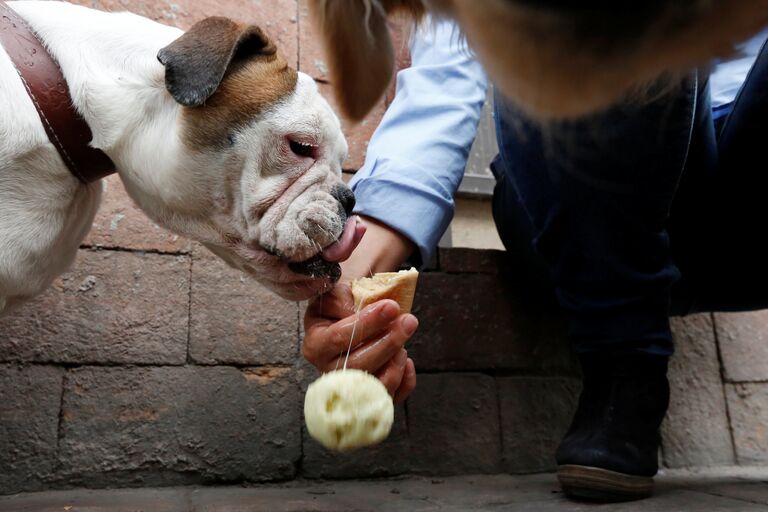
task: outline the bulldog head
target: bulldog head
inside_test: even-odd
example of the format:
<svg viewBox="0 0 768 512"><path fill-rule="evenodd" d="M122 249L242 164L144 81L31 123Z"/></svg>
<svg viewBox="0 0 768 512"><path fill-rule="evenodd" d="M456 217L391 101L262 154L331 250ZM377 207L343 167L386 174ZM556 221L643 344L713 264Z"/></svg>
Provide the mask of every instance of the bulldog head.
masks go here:
<svg viewBox="0 0 768 512"><path fill-rule="evenodd" d="M151 218L166 228L200 242L232 266L246 272L282 296L298 301L326 291L340 276L338 261L346 259L365 229L350 215L355 197L342 181L340 168L348 150L337 117L319 93L313 79L289 67L266 35L258 27L239 24L225 18L213 17L200 22L157 54L163 69L167 103L153 118L157 126L172 126L172 133L155 132L154 139L132 153L133 163L150 160L156 168L141 175L124 176L125 188ZM155 155L138 155L136 151L157 151Z"/></svg>

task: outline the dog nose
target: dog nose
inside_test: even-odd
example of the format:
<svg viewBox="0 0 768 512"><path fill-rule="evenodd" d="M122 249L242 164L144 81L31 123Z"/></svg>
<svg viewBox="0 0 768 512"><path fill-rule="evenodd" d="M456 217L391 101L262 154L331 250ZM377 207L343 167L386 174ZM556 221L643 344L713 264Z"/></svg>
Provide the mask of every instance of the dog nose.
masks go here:
<svg viewBox="0 0 768 512"><path fill-rule="evenodd" d="M331 191L331 195L338 200L347 216L351 216L355 203L355 198L353 193L348 187L340 185L336 185Z"/></svg>

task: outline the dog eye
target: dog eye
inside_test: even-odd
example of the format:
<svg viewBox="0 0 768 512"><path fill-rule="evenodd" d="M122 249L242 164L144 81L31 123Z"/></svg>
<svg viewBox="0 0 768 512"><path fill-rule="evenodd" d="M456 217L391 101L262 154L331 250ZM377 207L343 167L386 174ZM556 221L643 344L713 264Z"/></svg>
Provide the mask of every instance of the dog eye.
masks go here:
<svg viewBox="0 0 768 512"><path fill-rule="evenodd" d="M294 140L290 140L289 143L290 150L296 155L300 157L311 158L315 158L317 149L317 147L313 145L300 142Z"/></svg>

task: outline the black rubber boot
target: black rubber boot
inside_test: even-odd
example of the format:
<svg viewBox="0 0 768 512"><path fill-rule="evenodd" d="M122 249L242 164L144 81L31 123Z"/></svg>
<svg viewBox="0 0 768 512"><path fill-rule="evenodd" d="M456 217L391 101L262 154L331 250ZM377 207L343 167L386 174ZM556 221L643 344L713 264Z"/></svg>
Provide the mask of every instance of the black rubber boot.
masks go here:
<svg viewBox="0 0 768 512"><path fill-rule="evenodd" d="M573 498L606 502L630 501L650 497L653 492L653 478L658 469L659 428L669 405L669 384L666 376L668 357L635 354L589 354L580 356L583 373L583 389L572 425L557 450L558 478L566 495Z"/></svg>

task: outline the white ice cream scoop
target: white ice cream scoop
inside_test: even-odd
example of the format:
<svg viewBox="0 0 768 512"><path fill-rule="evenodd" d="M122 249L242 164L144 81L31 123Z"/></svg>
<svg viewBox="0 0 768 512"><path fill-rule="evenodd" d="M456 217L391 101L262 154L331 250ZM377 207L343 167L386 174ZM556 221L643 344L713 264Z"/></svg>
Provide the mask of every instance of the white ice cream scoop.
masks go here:
<svg viewBox="0 0 768 512"><path fill-rule="evenodd" d="M326 373L309 385L305 396L304 411L305 421L310 435L329 450L344 451L375 444L384 440L389 434L394 420L394 408L393 401L382 382L372 375L358 369L347 369Z"/></svg>

